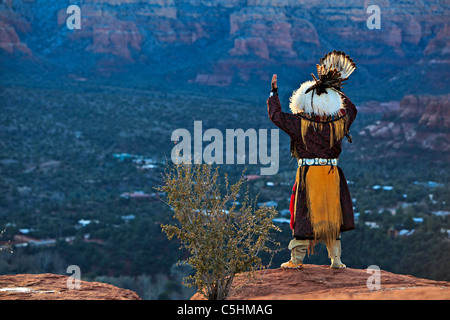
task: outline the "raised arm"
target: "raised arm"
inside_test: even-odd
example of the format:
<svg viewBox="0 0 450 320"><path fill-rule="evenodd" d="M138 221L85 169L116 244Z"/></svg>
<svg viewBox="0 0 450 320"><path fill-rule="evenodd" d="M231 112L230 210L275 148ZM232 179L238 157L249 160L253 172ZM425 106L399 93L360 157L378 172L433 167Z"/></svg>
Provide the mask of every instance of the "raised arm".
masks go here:
<svg viewBox="0 0 450 320"><path fill-rule="evenodd" d="M273 75L271 85L272 88L270 96L267 101L269 119L278 127L285 132L291 136L300 136L300 127L301 129L299 118L294 115L290 113L285 113L281 111L281 106L278 95L277 90L278 90L277 83L277 75Z"/></svg>

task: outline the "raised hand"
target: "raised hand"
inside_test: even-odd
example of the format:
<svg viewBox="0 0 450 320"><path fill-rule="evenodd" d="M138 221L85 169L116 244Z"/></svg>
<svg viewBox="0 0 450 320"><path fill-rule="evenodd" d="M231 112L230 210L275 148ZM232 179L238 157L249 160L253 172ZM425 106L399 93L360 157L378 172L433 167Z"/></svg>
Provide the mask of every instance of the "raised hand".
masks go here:
<svg viewBox="0 0 450 320"><path fill-rule="evenodd" d="M277 91L278 87L277 86L277 76L275 73L272 77L271 83L271 87L272 91Z"/></svg>

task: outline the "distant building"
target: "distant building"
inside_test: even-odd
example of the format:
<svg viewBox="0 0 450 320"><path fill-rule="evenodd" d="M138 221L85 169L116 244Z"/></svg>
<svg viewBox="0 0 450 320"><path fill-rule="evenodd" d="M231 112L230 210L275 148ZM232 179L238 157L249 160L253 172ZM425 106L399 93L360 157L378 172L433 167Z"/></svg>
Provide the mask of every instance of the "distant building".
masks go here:
<svg viewBox="0 0 450 320"><path fill-rule="evenodd" d="M138 165L143 165L154 164L158 163L156 161L150 158L140 158L142 157L135 159L134 158L133 163L134 163Z"/></svg>
<svg viewBox="0 0 450 320"><path fill-rule="evenodd" d="M405 236L407 237L412 235L415 231L414 229L408 230L410 229L404 229L398 230L392 227L388 229L387 235L393 238L396 238L400 236Z"/></svg>
<svg viewBox="0 0 450 320"><path fill-rule="evenodd" d="M272 219L273 222L280 223L285 223L289 224L290 223L290 219L284 218L276 218Z"/></svg>
<svg viewBox="0 0 450 320"><path fill-rule="evenodd" d="M398 236L411 236L414 232L416 230L412 229L411 230L405 229L403 229L398 232Z"/></svg>
<svg viewBox="0 0 450 320"><path fill-rule="evenodd" d="M391 237L396 238L398 235L398 230L397 230L394 228L389 228L387 232L387 235Z"/></svg>
<svg viewBox="0 0 450 320"><path fill-rule="evenodd" d="M44 247L46 247L55 245L56 241L56 239L44 239L42 240L32 240L27 243L31 246L40 247L46 246Z"/></svg>
<svg viewBox="0 0 450 320"><path fill-rule="evenodd" d="M91 222L91 220L80 219L78 222L78 224L82 226L86 226L90 224Z"/></svg>
<svg viewBox="0 0 450 320"><path fill-rule="evenodd" d="M379 227L378 223L374 222L365 222L365 225L372 229L374 229L379 228Z"/></svg>
<svg viewBox="0 0 450 320"><path fill-rule="evenodd" d="M78 220L78 225L74 227L78 228L83 227L84 227L92 223L99 223L99 221L97 220L79 219L81 220Z"/></svg>
<svg viewBox="0 0 450 320"><path fill-rule="evenodd" d="M261 176L259 175L244 175L243 178L249 180L249 181L251 180L255 180L261 178Z"/></svg>
<svg viewBox="0 0 450 320"><path fill-rule="evenodd" d="M20 244L27 243L31 241L37 241L38 239L33 238L20 234L16 234L18 235L14 235L13 240L13 244Z"/></svg>
<svg viewBox="0 0 450 320"><path fill-rule="evenodd" d="M130 221L135 219L135 215L131 214L127 215L121 216L121 219L125 221Z"/></svg>
<svg viewBox="0 0 450 320"><path fill-rule="evenodd" d="M114 153L113 156L115 158L121 160L119 161L124 161L125 159L129 159L139 157L139 156L131 154L125 153Z"/></svg>
<svg viewBox="0 0 450 320"><path fill-rule="evenodd" d="M423 223L424 219L421 217L414 217L412 218L414 222L419 223Z"/></svg>
<svg viewBox="0 0 450 320"><path fill-rule="evenodd" d="M445 185L444 184L435 182L433 181L422 182L414 181L414 184L417 185L433 188L437 187L441 187Z"/></svg>
<svg viewBox="0 0 450 320"><path fill-rule="evenodd" d="M138 168L142 170L143 170L143 171L152 169L157 168L157 165L151 164L145 164L147 165L143 165Z"/></svg>
<svg viewBox="0 0 450 320"><path fill-rule="evenodd" d="M450 211L433 211L432 214L436 216L445 216L450 215Z"/></svg>
<svg viewBox="0 0 450 320"><path fill-rule="evenodd" d="M447 234L448 237L450 237L450 229L446 229L442 228L440 229L441 233Z"/></svg>
<svg viewBox="0 0 450 320"><path fill-rule="evenodd" d="M381 190L389 191L393 190L393 186L386 185L386 186L375 185L371 188L374 190L378 190L383 189Z"/></svg>
<svg viewBox="0 0 450 320"><path fill-rule="evenodd" d="M158 194L154 193L147 194L142 191L135 191L133 192L126 192L121 194L120 197L127 199L156 199L158 198Z"/></svg>

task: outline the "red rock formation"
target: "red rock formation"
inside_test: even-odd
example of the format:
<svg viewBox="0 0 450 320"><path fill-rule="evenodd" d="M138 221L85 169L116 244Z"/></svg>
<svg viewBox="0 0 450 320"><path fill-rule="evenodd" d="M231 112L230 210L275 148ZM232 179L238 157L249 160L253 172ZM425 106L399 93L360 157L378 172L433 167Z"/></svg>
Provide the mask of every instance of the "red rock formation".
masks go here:
<svg viewBox="0 0 450 320"><path fill-rule="evenodd" d="M292 24L283 12L276 12L273 10L254 8L251 10L245 8L230 15L230 35L235 38L234 42L235 46L229 52L231 56L242 56L252 54L264 59L269 59L270 55L281 58L293 58L297 56L296 52L292 49L294 40L291 33ZM315 39L308 39L308 42L317 42L317 34ZM299 36L299 30L296 30L295 35ZM309 32L304 36L307 36L315 32ZM301 37L296 41L301 41Z"/></svg>
<svg viewBox="0 0 450 320"><path fill-rule="evenodd" d="M270 269L266 271L258 271L257 280L249 283L243 276L236 277L228 300L321 300L329 299L340 300L362 299L385 300L407 300L411 299L418 300L450 300L450 282L429 280L406 275L400 275L380 270L380 290L370 290L367 283L374 284L370 278L373 274L363 270L350 268L344 269L331 269L327 266L321 265L306 265L300 270L292 269ZM195 300L205 299L198 292L190 299Z"/></svg>
<svg viewBox="0 0 450 320"><path fill-rule="evenodd" d="M400 104L400 113L399 115L401 119L419 123L419 124L431 129L450 129L450 93L449 95L435 96L417 96L409 95L404 97Z"/></svg>
<svg viewBox="0 0 450 320"><path fill-rule="evenodd" d="M82 25L80 30L72 30L69 36L74 42L78 39L88 38L92 39L92 44L84 50L96 53L102 53L116 55L130 62L135 62L131 54L130 47L140 52L143 38L138 29L135 22L120 19L114 14L92 5L81 6L82 17L81 21ZM58 13L58 25L64 25L68 16L65 9L61 9Z"/></svg>
<svg viewBox="0 0 450 320"><path fill-rule="evenodd" d="M398 109L389 113L380 121L363 129L360 134L363 136L368 136L374 139L383 139L386 149L391 148L398 151L404 148L415 148L440 152L444 155L450 151L450 95L432 96L422 96L408 95L403 98Z"/></svg>
<svg viewBox="0 0 450 320"><path fill-rule="evenodd" d="M399 65L418 68L413 72L421 73L421 81L433 82L433 87L444 89L450 72L448 7L437 0L420 1L412 0L401 1L371 0L360 1L254 0L244 2L236 0L202 1L189 0L178 2L171 0L90 0L81 6L81 29L62 32L67 17L66 8L60 7L56 17L52 6L45 23L52 24L55 18L60 29L46 30L46 34L40 34L35 20L43 17L42 13L36 14L36 3L29 1L18 3L6 2L0 3L0 50L8 53L36 51L41 59L50 56L70 39L76 49L93 53L101 67L119 69L121 64L127 65L151 60L155 52L169 52L168 63L174 57L181 60L186 53L196 56L200 61L206 57L208 62L204 66L208 72L195 64L192 81L217 85L229 85L229 81L204 81L203 74L209 74L207 79L224 78L222 70L225 65L229 72L226 76L245 82L255 77L264 78L261 74L261 68L275 65L299 68L306 62L313 65L326 51L334 49L344 50L356 58L360 69L385 70L383 75L389 78L397 76ZM379 5L381 12L381 30L367 29L366 22L370 14L365 9L372 4ZM43 40L50 38L57 40L44 48L37 45L41 36ZM164 72L164 60L158 67ZM398 66L391 69L385 66Z"/></svg>
<svg viewBox="0 0 450 320"><path fill-rule="evenodd" d="M398 110L400 103L397 101L382 102L376 101L369 101L358 107L358 112L363 113L367 113L371 114L376 113L385 113Z"/></svg>
<svg viewBox="0 0 450 320"><path fill-rule="evenodd" d="M424 51L425 54L428 55L435 53L442 55L448 54L448 49L450 46L450 27L448 23L446 23L439 31L435 37L429 41L427 46Z"/></svg>
<svg viewBox="0 0 450 320"><path fill-rule="evenodd" d="M33 55L26 43L22 42L18 34L19 33L27 33L31 31L30 23L28 22L17 14L11 11L7 12L5 11L1 12L0 10L0 50L3 50L11 54L17 51L24 53L29 56Z"/></svg>
<svg viewBox="0 0 450 320"><path fill-rule="evenodd" d="M69 289L67 284L68 276L52 274L28 274L6 275L0 275L0 300L140 300L140 298L134 291L119 288L112 285L98 282L90 282L81 280L79 289Z"/></svg>

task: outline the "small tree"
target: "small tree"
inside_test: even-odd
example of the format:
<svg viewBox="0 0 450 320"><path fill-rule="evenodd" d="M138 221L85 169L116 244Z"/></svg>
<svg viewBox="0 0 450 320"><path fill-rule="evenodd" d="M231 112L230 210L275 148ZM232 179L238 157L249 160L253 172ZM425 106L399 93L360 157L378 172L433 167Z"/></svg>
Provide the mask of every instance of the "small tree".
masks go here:
<svg viewBox="0 0 450 320"><path fill-rule="evenodd" d="M167 194L167 204L173 208L176 224L162 225L162 229L167 235L169 240L175 236L180 240L182 245L190 254L186 261L195 271L194 275L184 278L184 284L190 287L195 285L198 291L210 300L222 300L228 297L236 273L245 273L250 278L255 275L254 271L265 267L258 255L263 251L274 254L275 250L270 248L265 244L271 242L277 245L270 235L272 230L281 231L271 220L278 214L274 208L262 207L257 208L256 199L252 202L248 194L248 187L238 211L236 202L242 185L245 181L242 176L236 183L230 186L227 175L224 175L224 186L223 195L220 189L218 168L214 169L209 165L205 164L188 165L184 164L176 164L167 167L164 177L164 185L157 189Z"/></svg>

